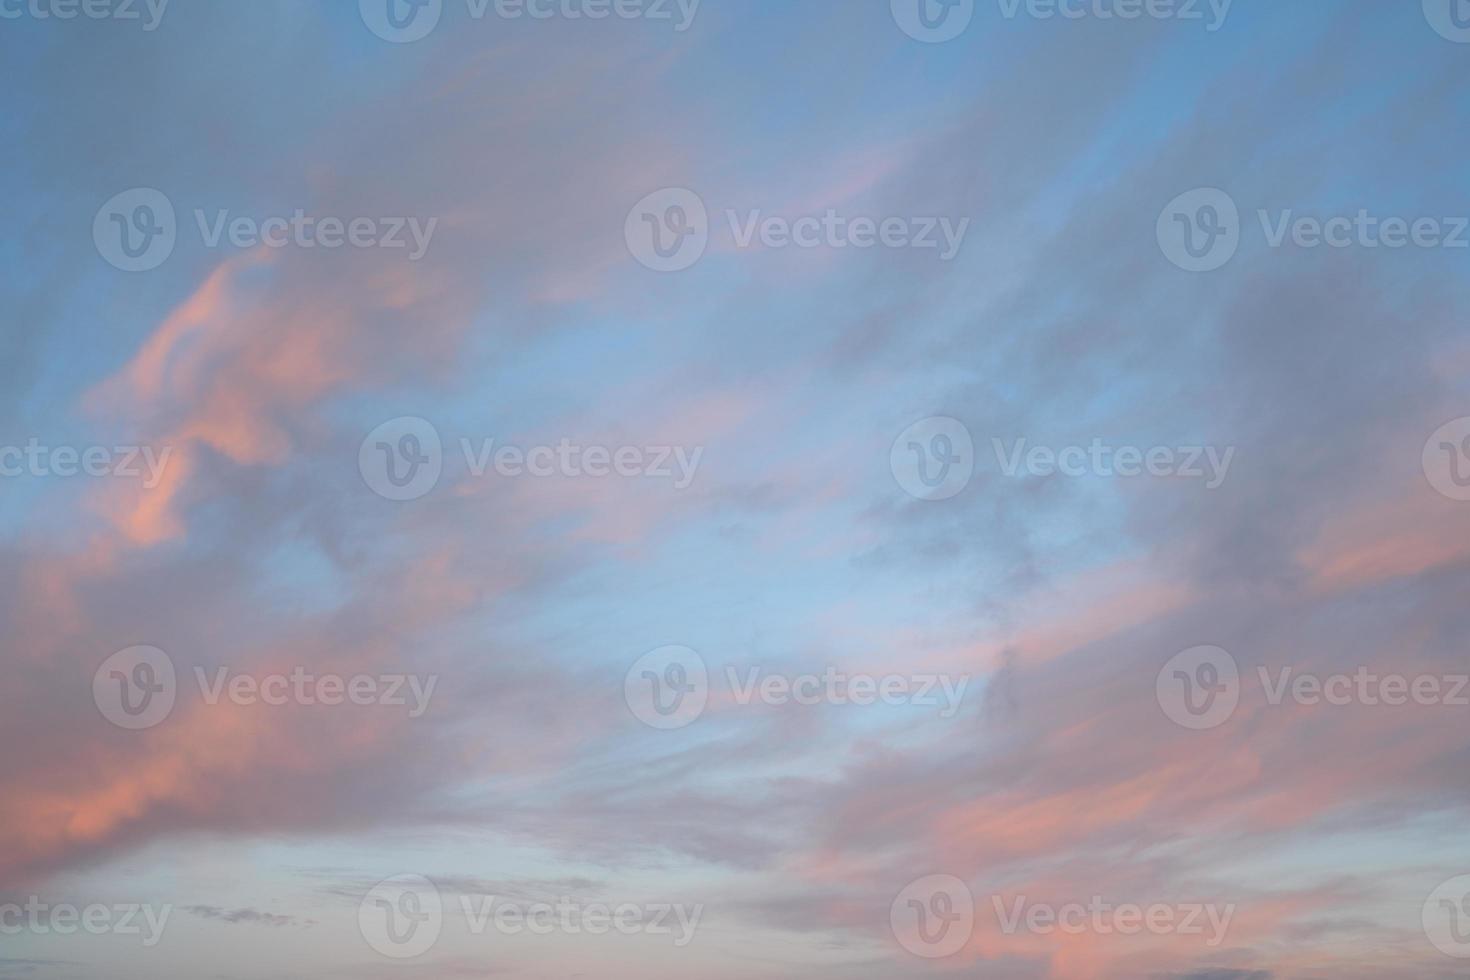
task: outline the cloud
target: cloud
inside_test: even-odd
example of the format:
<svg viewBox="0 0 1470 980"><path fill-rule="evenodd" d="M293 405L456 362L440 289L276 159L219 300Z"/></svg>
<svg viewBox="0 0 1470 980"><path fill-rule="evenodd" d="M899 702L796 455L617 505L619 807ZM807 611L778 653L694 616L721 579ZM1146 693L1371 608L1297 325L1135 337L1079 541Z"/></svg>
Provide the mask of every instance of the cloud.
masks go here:
<svg viewBox="0 0 1470 980"><path fill-rule="evenodd" d="M0 717L0 885L108 876L126 859L185 838L361 845L355 866L316 883L345 908L389 856L453 866L446 891L519 897L611 892L627 875L660 874L719 898L749 975L789 975L797 951L810 973L889 977L919 969L892 941L889 902L919 872L959 875L979 897L1230 902L1239 912L1218 950L1178 936L1008 935L983 927L955 962L1004 980L1423 978L1437 969L1417 923L1416 891L1451 849L1424 825L1464 814L1470 737L1456 712L1268 703L1261 678L1281 671L1463 673L1467 513L1423 484L1422 438L1464 406L1464 280L1435 257L1246 247L1215 276L1182 276L1152 240L1158 209L1186 187L1218 183L1252 211L1451 201L1461 175L1462 53L1382 5L1356 1L1332 17L1279 7L1239 13L1255 42L1181 34L1162 24L1014 22L933 53L886 41L835 3L772 23L721 12L690 47L665 48L640 33L443 32L414 53L380 46L347 14L280 2L180 10L170 27L209 44L161 43L86 31L23 85L49 99L16 139L42 210L24 228L86 227L99 200L145 180L167 188L189 229L194 208L439 217L434 244L419 263L387 251L211 250L189 240L156 276L119 285L84 244L40 257L16 315L39 324L7 341L0 414L173 449L160 487L106 483L25 498L0 552L5 711ZM643 276L620 237L630 202L672 184L698 185L714 204L971 216L971 236L952 268L909 255L710 254L684 278ZM956 718L835 710L738 710L724 697L684 732L645 730L621 703L623 672L638 653L670 640L701 645L713 662L974 674L973 695ZM702 446L706 457L688 493L635 481L479 479L452 467L429 500L399 507L370 494L354 470L360 438L385 417L431 415L446 434ZM991 438L1237 446L1237 462L1218 491L1166 481L1005 477L984 464L963 495L941 505L904 497L886 470L890 440L916 417L960 417L984 454ZM319 674L431 674L443 682L422 718L375 706L206 704L193 680L221 669L256 680L300 669ZM143 733L110 727L90 701L93 671L113 651L143 642L168 650L186 686L170 719ZM1156 673L1177 651L1206 642L1230 649L1242 668L1241 707L1216 731L1181 730L1156 703ZM287 928L309 924L249 899L187 908L206 921ZM1422 866L1375 893L1381 869L1334 864L1395 856L1406 838ZM499 969L446 953L425 975L485 975ZM800 126L751 94L804 91ZM545 875L497 863L488 841L546 862ZM0 970L45 973L46 960L12 960ZM726 30L749 56L718 57Z"/></svg>
<svg viewBox="0 0 1470 980"><path fill-rule="evenodd" d="M281 915L250 909L226 909L205 905L184 906L183 911L204 919L218 921L233 925L240 924L260 925L279 928L290 927L306 928L316 924L309 920L303 920L293 916Z"/></svg>

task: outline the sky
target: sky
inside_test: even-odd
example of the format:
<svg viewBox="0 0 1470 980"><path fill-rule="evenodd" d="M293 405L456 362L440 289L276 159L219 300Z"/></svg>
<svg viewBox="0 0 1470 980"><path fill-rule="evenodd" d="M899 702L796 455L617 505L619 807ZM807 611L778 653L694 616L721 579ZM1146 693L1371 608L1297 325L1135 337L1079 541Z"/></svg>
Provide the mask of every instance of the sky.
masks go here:
<svg viewBox="0 0 1470 980"><path fill-rule="evenodd" d="M0 0L4 182L0 285L0 980L371 978L826 980L1447 980L1470 972L1470 604L1470 84L1468 0L370 0Z"/></svg>

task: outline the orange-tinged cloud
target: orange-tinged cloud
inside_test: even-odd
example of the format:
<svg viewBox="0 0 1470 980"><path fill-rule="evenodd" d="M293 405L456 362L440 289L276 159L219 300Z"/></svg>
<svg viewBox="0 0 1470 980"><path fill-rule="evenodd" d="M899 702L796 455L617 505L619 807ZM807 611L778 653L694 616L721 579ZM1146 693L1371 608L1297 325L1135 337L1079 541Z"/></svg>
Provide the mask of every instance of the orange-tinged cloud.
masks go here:
<svg viewBox="0 0 1470 980"><path fill-rule="evenodd" d="M1297 556L1311 578L1312 586L1318 594L1340 592L1421 573L1470 560L1470 515L1462 504L1438 496L1424 483L1395 497L1367 502L1326 522L1313 542Z"/></svg>

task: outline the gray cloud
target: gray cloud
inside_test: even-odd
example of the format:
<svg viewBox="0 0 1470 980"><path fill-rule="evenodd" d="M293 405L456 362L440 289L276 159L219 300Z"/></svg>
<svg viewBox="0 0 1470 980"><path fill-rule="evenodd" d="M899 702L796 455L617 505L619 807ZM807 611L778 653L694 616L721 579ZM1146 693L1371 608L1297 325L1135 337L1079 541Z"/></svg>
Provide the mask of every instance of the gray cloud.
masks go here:
<svg viewBox="0 0 1470 980"><path fill-rule="evenodd" d="M306 928L316 924L310 920L303 920L293 916L276 914L250 909L229 909L205 905L184 906L183 911L204 919L223 922L231 925L240 924L260 925L279 928L289 927Z"/></svg>

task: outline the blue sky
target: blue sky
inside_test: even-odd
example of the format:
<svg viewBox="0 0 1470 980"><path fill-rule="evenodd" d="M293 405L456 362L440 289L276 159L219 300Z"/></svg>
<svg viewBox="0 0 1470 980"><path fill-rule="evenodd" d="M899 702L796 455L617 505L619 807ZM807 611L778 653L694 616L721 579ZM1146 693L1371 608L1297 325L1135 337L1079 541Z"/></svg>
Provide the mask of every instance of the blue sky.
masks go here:
<svg viewBox="0 0 1470 980"><path fill-rule="evenodd" d="M436 28L408 44L375 33L377 4L167 4L154 30L124 16L44 18L61 0L1 5L8 233L0 244L0 623L1 705L0 978L275 976L866 978L982 974L1004 980L1450 978L1469 950L1447 917L1470 891L1463 707L1449 693L1464 670L1470 454L1466 42L1449 1L1308 3L1155 4L1163 16L1107 17L1130 3L975 3L967 28L937 44L905 32L922 0L699 4L691 19L571 17L597 0L559 0L544 18L502 16L445 0ZM1231 911L1220 943L1181 929L1006 930L994 911L1018 899L1056 911L1091 902ZM628 904L642 925L623 934L477 932L461 912L488 899L523 910L565 898L580 915ZM1438 698L1393 706L1356 687L1344 704L1269 693L1280 670L1321 680L1360 674L1434 680ZM67 937L5 916L27 905L168 911L156 944L116 928ZM1160 461L1131 477L1091 460L1072 476L1032 457L1096 445ZM540 476L512 462L475 472L461 445L577 454ZM677 229L675 201L699 231L661 272L639 228ZM438 938L413 956L392 918L433 895ZM175 244L148 237L136 272L111 231L164 214ZM839 217L811 248L734 228ZM1207 234L1206 204L1227 213L1197 272L1177 228ZM650 925L661 907L700 910L688 944ZM1220 714L1170 687L1178 677L1219 680ZM321 680L372 684L370 703L326 704ZM967 895L972 906L934 940L921 915ZM854 244L859 220L896 223L896 243ZM830 673L843 679L807 704L778 691ZM364 223L364 242L328 247L325 222ZM275 704L251 694L296 674L315 679ZM670 647L687 673L641 672L644 655ZM68 475L66 451L97 453L101 472ZM749 670L776 679L776 693L739 697ZM666 724L689 676L701 708ZM433 682L419 713L387 693ZM1349 238L1323 245L1310 227L1338 218ZM888 679L899 693L856 704L852 692ZM1389 248L1382 234L1396 220L1419 237ZM313 231L273 243L298 211ZM948 714L921 690L964 692ZM953 256L915 240L955 232ZM241 684L214 699L199 674ZM597 451L630 469L596 474Z"/></svg>

